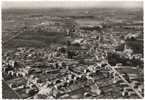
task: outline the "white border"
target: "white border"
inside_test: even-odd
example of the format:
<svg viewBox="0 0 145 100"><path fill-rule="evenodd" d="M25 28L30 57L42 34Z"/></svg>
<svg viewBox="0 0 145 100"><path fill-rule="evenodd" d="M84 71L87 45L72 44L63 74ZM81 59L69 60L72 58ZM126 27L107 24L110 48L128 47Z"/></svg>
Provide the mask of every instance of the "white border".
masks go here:
<svg viewBox="0 0 145 100"><path fill-rule="evenodd" d="M124 1L122 2L127 1L144 1L142 0L0 0L3 1L29 1L27 2L32 1Z"/></svg>
<svg viewBox="0 0 145 100"><path fill-rule="evenodd" d="M0 0L0 9L2 6L2 2L5 1L9 1L14 2L12 1L17 1L21 2L22 1L29 2L32 1L30 2L35 1L33 2L38 1L43 1L41 2L46 1L69 1L67 0ZM1 45L2 41L2 22L1 21L3 20L0 20L0 36L1 34L0 39L0 43L1 41L0 45L1 49L0 50L0 57L1 67L2 65L2 43ZM108 1L106 2L111 1L120 1L124 2L129 1L145 1L143 0L68 0L71 1ZM1 87L0 92L0 100L2 100L2 81L0 81L0 89ZM2 19L1 10L0 11L0 19ZM0 75L0 80L2 80L2 73ZM145 47L144 49L144 58L145 56ZM2 72L2 67L0 68L0 72ZM144 48L145 46L145 41L144 43ZM144 87L145 85L145 80L144 82ZM144 71L145 73L145 69L144 67ZM84 100L84 99L80 99L80 100ZM90 100L88 99L86 99L86 100ZM143 19L145 18L144 16ZM144 33L144 28L143 31ZM145 34L144 37L145 39ZM60 100L62 99L57 99ZM100 99L103 100L105 99ZM117 99L120 100L122 99ZM127 98L126 100L128 100ZM144 7L144 4L143 5ZM145 11L144 12L145 14ZM145 25L144 26L145 28Z"/></svg>

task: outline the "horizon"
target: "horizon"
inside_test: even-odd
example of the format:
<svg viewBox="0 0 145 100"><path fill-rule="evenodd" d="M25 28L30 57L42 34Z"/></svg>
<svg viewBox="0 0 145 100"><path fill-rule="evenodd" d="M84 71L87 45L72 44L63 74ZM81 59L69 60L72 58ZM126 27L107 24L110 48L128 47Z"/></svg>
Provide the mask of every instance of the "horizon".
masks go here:
<svg viewBox="0 0 145 100"><path fill-rule="evenodd" d="M142 8L143 6L143 1L28 1L30 2L22 1L2 1L2 9L32 9L47 8L68 8L72 9L83 8Z"/></svg>

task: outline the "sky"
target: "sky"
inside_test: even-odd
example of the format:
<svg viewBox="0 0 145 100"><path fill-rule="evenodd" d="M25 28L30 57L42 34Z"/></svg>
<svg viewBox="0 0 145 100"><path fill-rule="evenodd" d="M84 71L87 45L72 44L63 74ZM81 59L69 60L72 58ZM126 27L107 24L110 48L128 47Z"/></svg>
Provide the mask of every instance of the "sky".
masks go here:
<svg viewBox="0 0 145 100"><path fill-rule="evenodd" d="M104 7L115 7L128 8L137 7L141 7L143 6L143 2L142 0L136 1L138 0L133 1L129 0L123 0L117 1L119 0L113 1L115 0L111 1L110 0L108 1L106 0L104 1L87 0L83 0L85 1L80 0L74 1L70 0L56 1L52 0L54 1L48 1L44 0L40 1L31 1L25 0L27 1L2 1L2 8L89 8L94 7L92 8L97 7L95 8Z"/></svg>

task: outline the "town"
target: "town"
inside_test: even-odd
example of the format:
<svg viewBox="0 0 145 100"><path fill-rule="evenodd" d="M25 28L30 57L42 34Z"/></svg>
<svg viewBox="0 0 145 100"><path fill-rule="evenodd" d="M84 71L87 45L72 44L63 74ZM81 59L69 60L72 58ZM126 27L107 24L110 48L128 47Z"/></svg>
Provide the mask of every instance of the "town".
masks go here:
<svg viewBox="0 0 145 100"><path fill-rule="evenodd" d="M95 16L95 11L91 9L87 10L85 9L75 13L82 13L79 15L60 15L62 16L55 15L51 16L47 15L43 15L35 12L29 15L24 15L18 11L10 11L22 16L15 19L11 16L15 16L15 14L10 14L9 17L4 17L3 19L2 36L3 34L2 47L2 77L3 93L3 98L8 98L6 90L11 91L11 98L18 99L69 99L67 98L76 99L102 99L106 98L113 99L119 99L126 98L124 99L135 98L144 98L144 75L143 38L143 18L137 15L136 13L143 13L141 9L129 9L126 13L124 10L120 13L118 13L119 9L114 10L110 9L101 13L102 10L97 10L99 15ZM3 15L2 17L7 15L8 11L3 11ZM56 13L61 11L55 9ZM30 14L27 11L23 13L26 13Z"/></svg>

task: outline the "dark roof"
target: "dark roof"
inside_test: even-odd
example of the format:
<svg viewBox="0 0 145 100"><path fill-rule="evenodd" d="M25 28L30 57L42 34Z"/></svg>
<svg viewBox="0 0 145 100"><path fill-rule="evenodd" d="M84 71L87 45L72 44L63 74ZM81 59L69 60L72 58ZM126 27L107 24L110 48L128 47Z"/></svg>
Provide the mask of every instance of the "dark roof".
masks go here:
<svg viewBox="0 0 145 100"><path fill-rule="evenodd" d="M80 46L70 46L69 45L68 50L75 51L75 50L86 51L87 49L79 47Z"/></svg>
<svg viewBox="0 0 145 100"><path fill-rule="evenodd" d="M132 49L133 49L134 53L143 53L143 39L138 39L134 40L126 41L126 45Z"/></svg>

